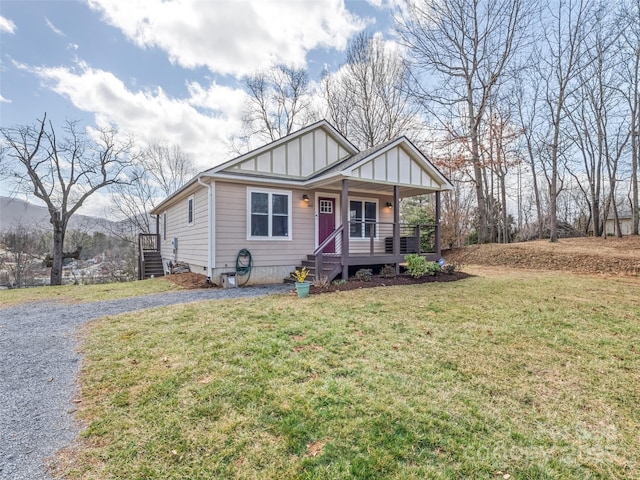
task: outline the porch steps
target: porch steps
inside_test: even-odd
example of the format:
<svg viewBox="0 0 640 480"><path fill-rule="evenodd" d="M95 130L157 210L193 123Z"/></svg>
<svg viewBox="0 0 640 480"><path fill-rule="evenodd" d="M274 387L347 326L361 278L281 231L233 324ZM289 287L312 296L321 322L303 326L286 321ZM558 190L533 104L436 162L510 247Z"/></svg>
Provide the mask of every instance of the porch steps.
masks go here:
<svg viewBox="0 0 640 480"><path fill-rule="evenodd" d="M323 260L322 271L321 276L327 277L327 281L333 281L341 271L341 259L339 256L333 257L324 255ZM302 261L300 265L295 269L300 270L305 266L309 272L307 280L311 282L317 281L315 255L307 255L306 259ZM284 283L295 283L295 279L291 276L284 279Z"/></svg>
<svg viewBox="0 0 640 480"><path fill-rule="evenodd" d="M144 279L155 277L160 277L164 276L164 269L160 252L148 251L144 253Z"/></svg>

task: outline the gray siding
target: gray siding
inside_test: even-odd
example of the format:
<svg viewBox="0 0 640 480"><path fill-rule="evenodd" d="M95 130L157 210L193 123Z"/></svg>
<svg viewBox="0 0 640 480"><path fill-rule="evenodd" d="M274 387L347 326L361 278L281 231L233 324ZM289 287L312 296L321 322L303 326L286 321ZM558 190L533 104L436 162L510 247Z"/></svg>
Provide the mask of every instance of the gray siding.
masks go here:
<svg viewBox="0 0 640 480"><path fill-rule="evenodd" d="M207 188L199 187L167 209L167 238L161 242L161 252L164 259L174 261L175 260L205 267L207 263L208 247L207 242L208 238L208 221ZM194 216L192 225L188 223L188 200L193 194L194 204ZM178 241L177 258L173 251L172 241L176 237ZM207 273L203 270L193 270L199 273ZM163 233L161 224L161 234Z"/></svg>
<svg viewBox="0 0 640 480"><path fill-rule="evenodd" d="M236 256L243 247L251 251L254 266L258 267L288 265L294 265L301 261L306 255L313 252L314 248L315 222L314 209L301 199L305 191L277 186L273 190L289 191L292 195L292 240L253 239L247 240L247 185L217 181L215 189L216 219L215 231L216 239L216 251L215 268L230 268L235 266ZM260 186L261 190L269 187Z"/></svg>

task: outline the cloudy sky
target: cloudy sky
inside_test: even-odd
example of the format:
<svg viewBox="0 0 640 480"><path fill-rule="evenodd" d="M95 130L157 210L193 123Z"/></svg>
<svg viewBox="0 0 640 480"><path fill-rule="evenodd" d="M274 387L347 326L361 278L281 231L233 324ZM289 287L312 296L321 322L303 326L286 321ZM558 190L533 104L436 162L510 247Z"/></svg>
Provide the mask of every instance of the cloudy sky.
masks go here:
<svg viewBox="0 0 640 480"><path fill-rule="evenodd" d="M312 80L316 80L324 65L334 71L343 59L344 50L350 38L364 29L389 35L391 27L390 0L171 0L67 0L63 1L3 0L0 4L0 125L4 127L32 123L46 112L56 125L67 119L81 119L86 125L104 120L115 123L123 130L133 132L140 144L156 139L178 144L193 156L199 169L207 168L229 158L228 139L239 130L245 99L241 87L242 77L279 62L308 66Z"/></svg>

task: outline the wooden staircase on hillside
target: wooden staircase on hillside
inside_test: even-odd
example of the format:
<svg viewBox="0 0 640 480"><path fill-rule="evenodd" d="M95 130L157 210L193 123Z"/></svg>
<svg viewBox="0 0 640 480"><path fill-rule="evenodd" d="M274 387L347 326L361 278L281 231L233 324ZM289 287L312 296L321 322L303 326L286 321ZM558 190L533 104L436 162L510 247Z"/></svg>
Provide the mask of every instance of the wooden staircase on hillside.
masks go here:
<svg viewBox="0 0 640 480"><path fill-rule="evenodd" d="M164 276L164 268L160 251L160 235L154 234L139 234L138 278L140 280Z"/></svg>

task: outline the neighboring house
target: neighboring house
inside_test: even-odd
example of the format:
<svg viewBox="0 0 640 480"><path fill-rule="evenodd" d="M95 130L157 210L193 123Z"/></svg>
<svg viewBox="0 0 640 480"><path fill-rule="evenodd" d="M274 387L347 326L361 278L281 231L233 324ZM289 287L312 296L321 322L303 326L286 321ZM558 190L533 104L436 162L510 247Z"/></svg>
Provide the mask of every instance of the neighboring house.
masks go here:
<svg viewBox="0 0 640 480"><path fill-rule="evenodd" d="M186 262L193 272L203 273L216 283L220 282L221 274L235 271L239 252L243 249L250 251L252 262L250 284L281 282L305 261L314 275L317 270L329 281L341 274L346 279L350 266L394 264L398 268L406 253L421 253L419 239L427 231L432 233L432 251L426 254L431 260L440 258L439 228L440 192L451 189L451 184L406 137L402 137L361 152L326 121L320 121L278 140L201 173L157 206L150 214L157 216L156 233L143 240L150 250L159 250L165 266L170 262ZM401 225L399 217L399 199L424 194L435 194L436 224L428 226Z"/></svg>
<svg viewBox="0 0 640 480"><path fill-rule="evenodd" d="M632 218L632 214L630 210L629 211L621 212L618 216L620 225L621 235L631 235L633 227ZM609 213L608 217L606 221L606 231L605 229L607 235L616 235L615 226L615 219L613 213Z"/></svg>

